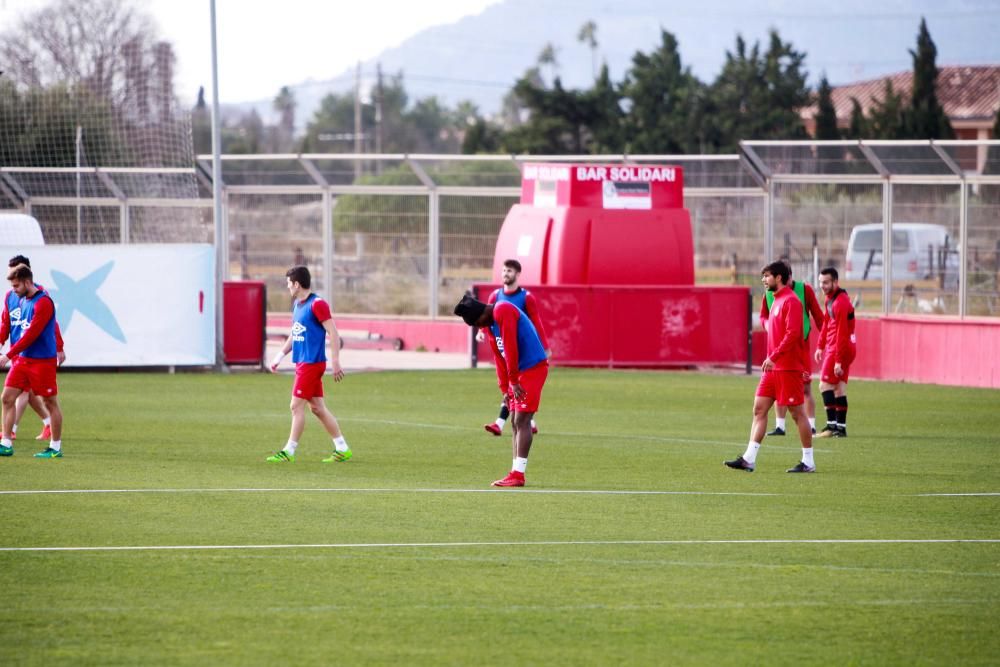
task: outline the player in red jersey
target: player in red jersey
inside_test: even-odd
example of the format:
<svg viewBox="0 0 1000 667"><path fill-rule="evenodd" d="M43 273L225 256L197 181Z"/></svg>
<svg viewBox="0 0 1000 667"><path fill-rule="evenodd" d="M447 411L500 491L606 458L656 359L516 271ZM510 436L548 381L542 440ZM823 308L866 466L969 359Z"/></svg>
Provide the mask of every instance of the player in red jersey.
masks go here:
<svg viewBox="0 0 1000 667"><path fill-rule="evenodd" d="M847 437L846 424L848 404L846 392L851 364L856 356L855 311L846 291L839 287L839 275L834 267L822 269L820 285L826 297L826 317L820 333L819 344L815 354L816 362L823 360L820 388L827 414L827 425L817 437Z"/></svg>
<svg viewBox="0 0 1000 667"><path fill-rule="evenodd" d="M723 463L730 468L753 472L758 451L765 435L768 411L775 402L788 408L798 428L802 445L802 460L795 466L786 471L792 473L815 473L811 429L803 407L804 399L802 378L803 368L803 305L789 286L790 268L782 262L773 262L762 269L762 281L766 288L774 294L767 331L767 356L761 366L763 372L755 396L750 441L744 455Z"/></svg>
<svg viewBox="0 0 1000 667"><path fill-rule="evenodd" d="M28 390L17 397L15 408L15 417L12 434L12 439L16 439L17 435L18 425L28 405L32 407L43 423L43 429L35 440L45 440L51 438L51 419L42 399ZM12 345L16 343L21 331L19 325L20 311L18 305L19 298L11 289L5 296L2 313L0 317L0 344L6 342L9 336ZM57 363L60 367L65 360L64 344L59 326L57 321L55 330L57 349ZM30 268L30 259L22 255L16 255L8 261L8 268L14 268L22 263ZM15 317L19 321L12 322L12 313ZM42 286L38 285L38 289L45 290ZM16 363L16 357L10 363ZM18 328L11 328L13 323Z"/></svg>
<svg viewBox="0 0 1000 667"><path fill-rule="evenodd" d="M518 260L509 259L504 262L502 277L503 286L493 291L486 300L489 305L501 301L510 301L528 315L546 351L547 357L552 355L540 317L537 302L533 294L520 286L518 282L522 267ZM510 411L506 395L501 403L499 417L492 423L483 426L486 431L500 437ZM479 330L476 335L477 341L484 341L487 334L492 335L503 353L502 342L498 327L494 326ZM532 420L531 427L533 435L538 432L537 424Z"/></svg>
<svg viewBox="0 0 1000 667"><path fill-rule="evenodd" d="M48 448L35 454L35 458L61 458L62 415L58 400L57 373L57 355L55 306L49 294L34 284L32 271L27 265L21 264L10 270L7 277L19 301L21 335L6 354L0 354L0 370L13 358L19 358L6 377L2 397L3 409L3 435L0 441L0 455L9 456L13 454L11 439L16 399L23 392L30 391L43 398L51 418L51 440Z"/></svg>
<svg viewBox="0 0 1000 667"><path fill-rule="evenodd" d="M495 340L491 340L495 361L499 388L513 410L513 466L507 476L492 483L494 487L521 487L525 485L525 473L533 437L530 425L532 417L539 407L540 399L548 370L547 354L530 319L512 303L501 301L493 305L480 302L467 293L454 309L454 313L462 318L469 326L481 328L497 325L502 346Z"/></svg>
<svg viewBox="0 0 1000 667"><path fill-rule="evenodd" d="M809 421L812 434L816 434L815 425L815 401L811 391L812 371L812 358L809 352L809 339L812 329L809 317L811 315L817 331L822 327L824 316L814 290L811 285L802 281L791 280L789 286L802 303L804 308L803 335L806 341L803 360L804 369L803 376L803 386L807 416ZM775 428L765 435L772 436L784 436L786 432L786 415L787 409L779 404L775 409L776 417ZM760 318L762 326L766 329L769 316L769 309L774 293L767 291L761 303ZM788 274L791 276L791 267Z"/></svg>

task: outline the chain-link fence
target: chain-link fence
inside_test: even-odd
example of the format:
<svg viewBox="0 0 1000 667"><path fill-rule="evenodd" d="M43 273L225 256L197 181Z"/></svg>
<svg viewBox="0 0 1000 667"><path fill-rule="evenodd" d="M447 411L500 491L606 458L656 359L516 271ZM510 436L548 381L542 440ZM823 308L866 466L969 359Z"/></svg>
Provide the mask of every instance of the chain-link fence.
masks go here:
<svg viewBox="0 0 1000 667"><path fill-rule="evenodd" d="M314 287L344 313L437 317L445 314L470 283L491 280L495 243L508 209L519 200L520 165L527 160L671 163L683 167L686 205L691 212L697 283L759 285L759 267L773 258L787 258L796 277L815 284L820 269L833 265L862 312L1000 316L1000 142L746 142L739 156L548 156L264 155L223 156L223 229L228 238L219 277L225 280L261 280L267 283L270 309L288 309L284 274L291 265L305 264L313 271ZM113 243L214 242L208 156L199 156L195 169L37 169L0 166L0 209L26 211L38 218L47 243Z"/></svg>

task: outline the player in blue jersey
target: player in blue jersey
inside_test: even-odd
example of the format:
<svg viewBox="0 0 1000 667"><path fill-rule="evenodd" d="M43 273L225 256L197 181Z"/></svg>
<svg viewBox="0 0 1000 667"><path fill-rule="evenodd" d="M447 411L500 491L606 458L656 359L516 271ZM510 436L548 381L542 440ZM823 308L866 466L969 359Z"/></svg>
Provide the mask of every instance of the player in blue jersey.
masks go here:
<svg viewBox="0 0 1000 667"><path fill-rule="evenodd" d="M12 359L17 358L6 378L2 395L3 413L3 433L0 442L0 455L9 456L13 454L12 437L16 400L22 393L30 391L42 397L51 419L51 441L48 448L36 454L36 458L61 458L62 415L58 400L57 373L57 351L55 306L49 294L35 285L30 267L21 263L7 274L13 291L19 298L18 304L20 336L5 354L0 354L0 370Z"/></svg>
<svg viewBox="0 0 1000 667"><path fill-rule="evenodd" d="M519 261L514 259L509 259L504 262L504 268L502 274L503 287L495 290L488 296L487 303L491 304L501 301L509 301L526 313L535 327L547 356L551 356L550 349L540 317L536 299L529 291L519 286L518 282L522 267ZM496 436L502 435L502 431L511 411L504 396L498 417L493 423L485 424L483 429ZM501 343L498 325L494 324L489 329L489 333L497 342ZM487 330L483 329L477 332L477 340L481 341L485 340ZM531 424L532 434L539 433L534 419ZM501 345L500 352L504 353Z"/></svg>
<svg viewBox="0 0 1000 667"><path fill-rule="evenodd" d="M305 426L305 408L307 404L312 412L320 421L333 440L334 451L329 458L323 459L324 463L345 462L351 459L353 454L341 432L337 419L325 404L322 378L327 366L326 343L329 333L331 370L335 382L340 382L345 375L339 360L340 340L328 303L310 291L311 275L306 266L295 266L286 273L287 288L294 301L291 333L281 349L273 359L269 369L276 373L281 360L291 351L296 368L291 403L292 423L288 442L282 450L265 459L271 463L293 462L297 446Z"/></svg>
<svg viewBox="0 0 1000 667"><path fill-rule="evenodd" d="M537 331L527 315L510 302L502 301L495 304L485 304L466 294L453 310L469 325L480 328L497 325L499 329L499 341L491 339L495 360L499 388L513 410L513 467L505 478L493 482L493 486L506 487L521 487L525 485L525 472L533 438L531 420L538 408L548 369L547 355Z"/></svg>
<svg viewBox="0 0 1000 667"><path fill-rule="evenodd" d="M11 345L16 343L21 334L20 319L19 298L14 291L10 289L5 296L2 313L0 317L0 344L6 342L9 336ZM43 429L35 440L46 440L51 438L51 421L42 399L29 391L18 396L15 409L15 419L11 438L16 440L17 436L18 425L29 404L42 421ZM60 367L65 360L65 356L62 335L57 321L55 331L57 346L57 363ZM27 265L30 269L30 259L22 255L16 255L8 261L8 268L13 268L21 264ZM16 363L16 357L11 360L11 364ZM40 289L45 290L40 284L36 286Z"/></svg>

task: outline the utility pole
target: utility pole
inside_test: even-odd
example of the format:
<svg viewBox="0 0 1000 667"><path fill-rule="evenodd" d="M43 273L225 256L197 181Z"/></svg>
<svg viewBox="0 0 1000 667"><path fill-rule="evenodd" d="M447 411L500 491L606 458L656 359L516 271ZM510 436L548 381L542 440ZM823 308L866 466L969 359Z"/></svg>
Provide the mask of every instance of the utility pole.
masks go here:
<svg viewBox="0 0 1000 667"><path fill-rule="evenodd" d="M377 76L375 102L375 154L381 154L383 150L383 82L381 64L380 61L377 65ZM381 174L382 168L382 161L378 160L375 164L377 174Z"/></svg>
<svg viewBox="0 0 1000 667"><path fill-rule="evenodd" d="M356 71L354 110L354 150L355 154L359 155L363 152L362 143L362 127L361 104L361 63L359 60ZM355 181L360 180L362 166L360 158L355 158Z"/></svg>

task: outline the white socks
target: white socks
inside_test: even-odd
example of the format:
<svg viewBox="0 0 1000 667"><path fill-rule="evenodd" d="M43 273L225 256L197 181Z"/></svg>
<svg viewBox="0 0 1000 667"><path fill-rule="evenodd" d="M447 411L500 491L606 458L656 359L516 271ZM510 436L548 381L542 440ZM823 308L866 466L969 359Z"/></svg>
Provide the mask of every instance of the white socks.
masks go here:
<svg viewBox="0 0 1000 667"><path fill-rule="evenodd" d="M802 463L810 467L815 467L813 454L813 450L810 446L810 448L803 448Z"/></svg>
<svg viewBox="0 0 1000 667"><path fill-rule="evenodd" d="M810 417L812 418L808 418L809 423L811 428L814 430L816 421L815 417Z"/></svg>
<svg viewBox="0 0 1000 667"><path fill-rule="evenodd" d="M19 424L15 423L12 428L12 434L16 435L18 429L18 425Z"/></svg>
<svg viewBox="0 0 1000 667"><path fill-rule="evenodd" d="M43 426L50 426L51 424L51 418L46 418L42 419ZM17 428L15 424L15 432Z"/></svg>
<svg viewBox="0 0 1000 667"><path fill-rule="evenodd" d="M785 430L786 424L786 419L781 417L776 417L775 422L775 427L779 429Z"/></svg>
<svg viewBox="0 0 1000 667"><path fill-rule="evenodd" d="M56 451L61 451L61 440L51 440L48 447Z"/></svg>
<svg viewBox="0 0 1000 667"><path fill-rule="evenodd" d="M747 463L754 464L759 449L761 445L756 442L750 441L746 450L742 457Z"/></svg>
<svg viewBox="0 0 1000 667"><path fill-rule="evenodd" d="M525 473L528 460L527 458L515 457L513 460L513 470L521 473Z"/></svg>
<svg viewBox="0 0 1000 667"><path fill-rule="evenodd" d="M333 439L334 447L337 452L343 452L348 450L349 448L344 437L340 436Z"/></svg>
<svg viewBox="0 0 1000 667"><path fill-rule="evenodd" d="M498 427L502 430L505 424L506 420L501 418L497 418L494 423Z"/></svg>
<svg viewBox="0 0 1000 667"><path fill-rule="evenodd" d="M288 440L288 441L283 451L293 456L295 455L295 452L298 445L298 441Z"/></svg>
<svg viewBox="0 0 1000 667"><path fill-rule="evenodd" d="M7 438L4 438L0 439L0 445L4 446L5 447L12 447L12 440Z"/></svg>

